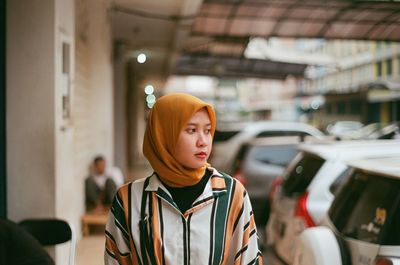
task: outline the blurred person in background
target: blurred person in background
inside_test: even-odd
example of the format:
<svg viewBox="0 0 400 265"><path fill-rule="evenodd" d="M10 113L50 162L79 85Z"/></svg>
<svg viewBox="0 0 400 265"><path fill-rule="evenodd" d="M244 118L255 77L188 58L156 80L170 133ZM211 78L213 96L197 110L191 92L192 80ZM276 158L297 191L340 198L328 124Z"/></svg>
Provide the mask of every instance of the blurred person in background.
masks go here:
<svg viewBox="0 0 400 265"><path fill-rule="evenodd" d="M86 208L87 212L92 213L99 213L97 214L105 213L109 210L113 198L116 192L118 187L123 184L123 177L120 170L118 172L114 166L111 171L106 169L106 162L104 156L98 156L94 158L91 170L93 172L85 179L85 186Z"/></svg>
<svg viewBox="0 0 400 265"><path fill-rule="evenodd" d="M164 96L157 100L149 114L148 121L143 143L143 152L155 172L150 176L123 186L119 189L114 199L106 228L105 264L218 264L263 264L258 245L257 231L248 194L242 184L235 179L211 167L207 162L212 146L212 139L215 132L216 120L213 107L197 98L187 94L175 93Z"/></svg>

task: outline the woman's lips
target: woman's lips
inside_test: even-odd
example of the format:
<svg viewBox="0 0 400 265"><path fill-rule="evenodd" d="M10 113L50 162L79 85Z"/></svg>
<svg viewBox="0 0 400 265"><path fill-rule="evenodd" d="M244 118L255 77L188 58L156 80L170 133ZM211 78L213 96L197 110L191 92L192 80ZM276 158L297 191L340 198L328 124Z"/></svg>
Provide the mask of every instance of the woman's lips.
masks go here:
<svg viewBox="0 0 400 265"><path fill-rule="evenodd" d="M205 152L198 152L200 153L196 153L195 156L199 158L204 159L207 157L207 153Z"/></svg>

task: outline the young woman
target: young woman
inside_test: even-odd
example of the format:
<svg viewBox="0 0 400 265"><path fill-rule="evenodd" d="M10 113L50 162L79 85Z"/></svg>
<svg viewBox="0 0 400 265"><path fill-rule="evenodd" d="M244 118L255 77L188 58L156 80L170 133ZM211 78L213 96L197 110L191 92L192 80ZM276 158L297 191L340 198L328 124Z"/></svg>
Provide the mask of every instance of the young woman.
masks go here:
<svg viewBox="0 0 400 265"><path fill-rule="evenodd" d="M240 182L223 173L219 172L207 163L211 150L216 123L214 110L212 106L191 95L177 93L161 97L152 108L149 116L143 144L143 151L154 171L152 176L121 186L114 199L106 228L105 264L168 264L172 265L181 264L262 264L262 258L258 246L256 227L248 194Z"/></svg>

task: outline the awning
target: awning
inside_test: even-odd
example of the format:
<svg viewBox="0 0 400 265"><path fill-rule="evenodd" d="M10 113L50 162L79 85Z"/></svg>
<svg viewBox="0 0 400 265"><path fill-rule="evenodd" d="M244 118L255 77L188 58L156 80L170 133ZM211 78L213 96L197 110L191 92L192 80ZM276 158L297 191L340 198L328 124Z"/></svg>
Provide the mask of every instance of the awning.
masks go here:
<svg viewBox="0 0 400 265"><path fill-rule="evenodd" d="M367 93L368 101L369 102L373 103L384 102L395 101L400 100L400 82L395 82L387 80L381 80L383 81L379 81L368 84L367 88L368 94Z"/></svg>
<svg viewBox="0 0 400 265"><path fill-rule="evenodd" d="M192 34L201 36L228 37L252 37L256 36L265 38L274 37L307 38L347 39L400 41L400 1L360 1L328 0L324 1L308 0L299 1L293 0L205 0L192 26Z"/></svg>
<svg viewBox="0 0 400 265"><path fill-rule="evenodd" d="M237 78L242 77L250 77L259 78L278 79L283 80L290 75L296 77L303 77L307 64L300 64L280 62L266 60L239 58L210 56L202 55L184 55L178 59L174 74L177 75L201 75L221 77L233 77Z"/></svg>

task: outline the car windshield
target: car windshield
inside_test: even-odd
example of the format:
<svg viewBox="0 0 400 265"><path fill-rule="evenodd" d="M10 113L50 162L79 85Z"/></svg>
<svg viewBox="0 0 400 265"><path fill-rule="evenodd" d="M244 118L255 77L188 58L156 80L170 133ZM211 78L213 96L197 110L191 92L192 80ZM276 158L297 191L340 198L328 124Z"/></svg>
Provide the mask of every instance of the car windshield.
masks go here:
<svg viewBox="0 0 400 265"><path fill-rule="evenodd" d="M240 132L239 130L224 131L216 130L214 136L213 141L214 143L227 141Z"/></svg>
<svg viewBox="0 0 400 265"><path fill-rule="evenodd" d="M345 236L371 243L383 245L400 245L400 180L374 175L359 171L355 171L350 179L339 193L333 203L329 211L329 216L339 232Z"/></svg>
<svg viewBox="0 0 400 265"><path fill-rule="evenodd" d="M311 182L316 174L319 170L323 164L325 160L319 157L310 154L304 153L301 158L296 165L290 168L286 175L283 176L284 180L282 188L285 195L290 197L296 194L303 193Z"/></svg>
<svg viewBox="0 0 400 265"><path fill-rule="evenodd" d="M352 171L352 169L351 167L347 167L336 179L331 185L330 188L331 193L336 196L337 195L339 191L349 178Z"/></svg>
<svg viewBox="0 0 400 265"><path fill-rule="evenodd" d="M259 133L254 137L259 138L269 137L280 136L299 136L304 138L305 136L310 135L310 134L306 132L296 131L291 131L287 130L285 131L263 131Z"/></svg>
<svg viewBox="0 0 400 265"><path fill-rule="evenodd" d="M272 145L268 146L255 146L249 153L250 158L263 163L268 164L272 164L282 166L286 166L295 156L298 152L295 145Z"/></svg>

